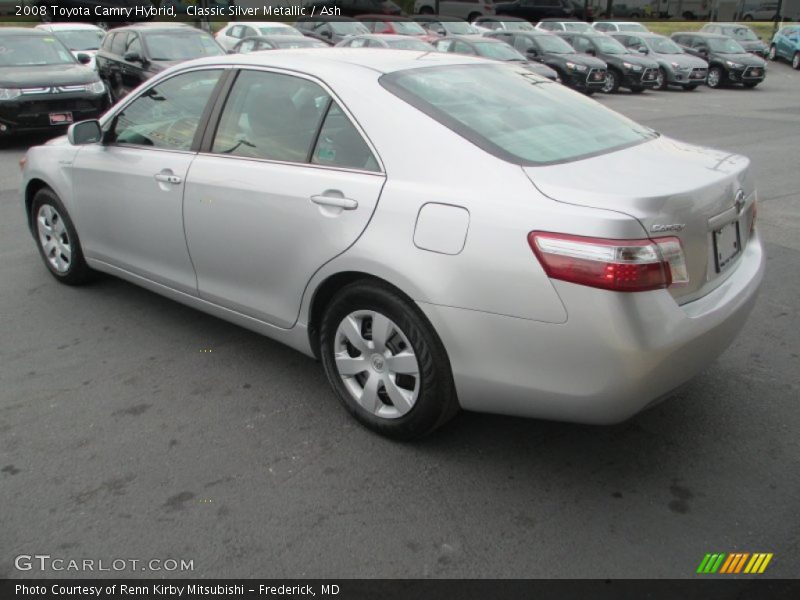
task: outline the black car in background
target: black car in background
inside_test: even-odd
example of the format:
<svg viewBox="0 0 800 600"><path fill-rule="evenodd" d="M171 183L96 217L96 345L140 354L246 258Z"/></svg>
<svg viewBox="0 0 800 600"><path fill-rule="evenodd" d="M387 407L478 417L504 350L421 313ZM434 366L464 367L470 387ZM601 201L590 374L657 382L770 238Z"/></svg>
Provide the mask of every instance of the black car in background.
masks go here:
<svg viewBox="0 0 800 600"><path fill-rule="evenodd" d="M294 26L301 31L304 35L324 42L330 45L334 45L353 35L363 35L371 33L364 24L351 17L301 17L296 22Z"/></svg>
<svg viewBox="0 0 800 600"><path fill-rule="evenodd" d="M577 0L515 0L511 2L502 2L494 4L496 16L506 15L522 18L532 22L537 22L545 18L557 18L566 20L572 18L583 20L591 18L593 10L590 6L588 12L584 15L584 3Z"/></svg>
<svg viewBox="0 0 800 600"><path fill-rule="evenodd" d="M58 133L73 122L96 118L104 112L109 103L106 88L96 72L80 63L68 48L49 32L28 28L0 28L0 131L0 137L20 132L53 130Z"/></svg>
<svg viewBox="0 0 800 600"><path fill-rule="evenodd" d="M151 16L143 12L132 11L129 18L125 16L117 15L102 16L97 14L95 9L106 9L135 8L150 9L155 5L149 0L56 0L28 0L28 4L44 7L44 11L40 18L43 22L63 21L67 19L56 17L50 7L57 5L64 9L78 9L82 11L87 8L90 16L81 16L70 20L99 24L102 25L127 23L150 20Z"/></svg>
<svg viewBox="0 0 800 600"><path fill-rule="evenodd" d="M627 88L632 92L639 93L648 88L656 88L658 77L658 64L654 61L624 47L621 43L607 35L600 33L585 33L557 32L564 39L578 52L599 58L607 64L607 76L603 91L607 93L615 93L620 87Z"/></svg>
<svg viewBox="0 0 800 600"><path fill-rule="evenodd" d="M707 85L712 88L717 88L728 83L740 83L749 88L755 87L765 79L767 66L766 61L746 51L740 44L730 37L721 35L696 32L677 32L672 34L671 39L689 53L705 60L709 63Z"/></svg>
<svg viewBox="0 0 800 600"><path fill-rule="evenodd" d="M760 39L750 27L733 23L707 23L701 28L700 32L705 33L713 33L727 36L732 38L740 44L747 51L760 56L767 56L769 47L764 41Z"/></svg>
<svg viewBox="0 0 800 600"><path fill-rule="evenodd" d="M171 66L187 60L208 56L220 55L225 53L219 44L207 33L186 25L177 24L149 25L140 24L123 27L110 31L106 36L96 58L97 69L101 77L108 87L114 100L121 98L133 89L159 72Z"/></svg>
<svg viewBox="0 0 800 600"><path fill-rule="evenodd" d="M602 90L606 81L606 63L600 59L576 52L568 42L556 35L542 31L535 30L530 32L514 31L497 31L487 34L486 37L500 40L509 44L531 61L541 62L557 72L563 84L589 95Z"/></svg>

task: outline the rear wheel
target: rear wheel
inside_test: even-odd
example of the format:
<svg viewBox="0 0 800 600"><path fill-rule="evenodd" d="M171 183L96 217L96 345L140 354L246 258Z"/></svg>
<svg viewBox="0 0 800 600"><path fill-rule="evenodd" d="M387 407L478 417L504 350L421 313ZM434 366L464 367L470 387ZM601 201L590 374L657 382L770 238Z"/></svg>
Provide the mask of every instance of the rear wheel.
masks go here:
<svg viewBox="0 0 800 600"><path fill-rule="evenodd" d="M661 66L658 71L657 78L657 89L662 90L666 90L668 87L668 80L666 72Z"/></svg>
<svg viewBox="0 0 800 600"><path fill-rule="evenodd" d="M415 305L389 286L367 281L358 281L343 288L324 311L320 332L320 353L327 377L340 401L357 420L373 431L397 439L410 439L430 433L457 413L458 405L448 358L441 342L426 318Z"/></svg>
<svg viewBox="0 0 800 600"><path fill-rule="evenodd" d="M719 88L723 84L725 77L724 71L718 66L714 66L709 69L707 81L708 86L714 89Z"/></svg>
<svg viewBox="0 0 800 600"><path fill-rule="evenodd" d="M796 70L800 70L800 52L796 52L793 56L792 63L792 68Z"/></svg>
<svg viewBox="0 0 800 600"><path fill-rule="evenodd" d="M68 285L81 285L91 280L95 273L90 269L85 261L77 233L66 209L56 194L50 188L43 188L35 194L31 208L31 218L39 251L50 273L59 281Z"/></svg>
<svg viewBox="0 0 800 600"><path fill-rule="evenodd" d="M620 84L620 77L618 73L612 69L608 69L605 82L603 86L602 91L606 93L615 93L618 91Z"/></svg>

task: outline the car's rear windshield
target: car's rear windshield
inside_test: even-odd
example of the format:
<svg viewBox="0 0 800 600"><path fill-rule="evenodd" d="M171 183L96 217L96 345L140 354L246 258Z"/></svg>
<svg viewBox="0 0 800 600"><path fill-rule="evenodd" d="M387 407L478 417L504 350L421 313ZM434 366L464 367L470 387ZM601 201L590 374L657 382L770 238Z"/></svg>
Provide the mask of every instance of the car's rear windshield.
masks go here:
<svg viewBox="0 0 800 600"><path fill-rule="evenodd" d="M403 70L383 75L379 81L384 88L486 151L512 163L530 166L571 161L631 146L656 137L656 133L559 84L549 82L521 68L505 65L454 65Z"/></svg>
<svg viewBox="0 0 800 600"><path fill-rule="evenodd" d="M711 51L715 52L731 54L745 54L746 52L741 45L732 39L728 38L708 38L708 44Z"/></svg>
<svg viewBox="0 0 800 600"><path fill-rule="evenodd" d="M77 51L98 50L101 44L105 34L102 30L84 29L86 30L65 30L55 32L56 37L62 41L70 50Z"/></svg>
<svg viewBox="0 0 800 600"><path fill-rule="evenodd" d="M222 50L210 35L203 33L176 34L172 32L147 35L147 44L152 60L161 61L169 61L188 60L208 56L213 56L223 54Z"/></svg>
<svg viewBox="0 0 800 600"><path fill-rule="evenodd" d="M404 35L425 35L426 32L422 26L415 22L411 21L393 21L392 25L396 33Z"/></svg>
<svg viewBox="0 0 800 600"><path fill-rule="evenodd" d="M65 46L54 37L34 35L12 35L0 38L0 66L40 66L60 64L75 64L75 59Z"/></svg>

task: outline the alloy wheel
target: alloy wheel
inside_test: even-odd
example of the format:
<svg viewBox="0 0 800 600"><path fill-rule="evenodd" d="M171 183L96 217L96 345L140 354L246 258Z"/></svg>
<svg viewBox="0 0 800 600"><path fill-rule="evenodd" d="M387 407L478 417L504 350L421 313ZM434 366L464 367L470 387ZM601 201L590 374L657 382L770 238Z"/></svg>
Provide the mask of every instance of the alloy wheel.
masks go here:
<svg viewBox="0 0 800 600"><path fill-rule="evenodd" d="M800 52L794 54L792 61L792 67L796 70L800 70Z"/></svg>
<svg viewBox="0 0 800 600"><path fill-rule="evenodd" d="M708 74L708 78L707 83L709 87L714 88L719 87L721 80L721 72L719 68L712 68Z"/></svg>
<svg viewBox="0 0 800 600"><path fill-rule="evenodd" d="M602 90L605 93L611 93L615 89L616 85L616 76L610 69L607 73L605 81Z"/></svg>
<svg viewBox="0 0 800 600"><path fill-rule="evenodd" d="M657 86L658 90L662 90L666 89L666 76L663 69L659 68L656 78Z"/></svg>
<svg viewBox="0 0 800 600"><path fill-rule="evenodd" d="M37 214L37 228L39 236L39 241L46 259L53 268L60 274L66 273L70 269L72 257L72 245L64 222L58 211L51 204L43 204Z"/></svg>
<svg viewBox="0 0 800 600"><path fill-rule="evenodd" d="M355 401L368 413L387 419L399 418L408 413L414 406L419 396L420 386L419 364L412 346L407 337L396 324L383 314L372 310L360 310L351 313L342 320L337 329L334 341L334 360L337 371L345 387Z"/></svg>
<svg viewBox="0 0 800 600"><path fill-rule="evenodd" d="M769 60L774 61L777 59L777 50L775 45L772 45L769 50L768 56Z"/></svg>

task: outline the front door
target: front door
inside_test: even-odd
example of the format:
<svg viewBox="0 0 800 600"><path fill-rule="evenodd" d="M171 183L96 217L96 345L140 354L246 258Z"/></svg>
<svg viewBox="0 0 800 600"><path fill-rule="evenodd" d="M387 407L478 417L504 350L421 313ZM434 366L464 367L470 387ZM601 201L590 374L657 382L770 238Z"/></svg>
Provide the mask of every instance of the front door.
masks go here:
<svg viewBox="0 0 800 600"><path fill-rule="evenodd" d="M76 205L82 241L87 258L99 260L182 291L196 293L196 279L188 253L183 229L182 206L186 175L195 156L192 146L204 109L220 77L221 70L196 70L175 76L147 89L125 107L111 122L106 143L82 147L73 162Z"/></svg>
<svg viewBox="0 0 800 600"><path fill-rule="evenodd" d="M245 70L240 73L223 108L213 145L192 163L188 176L184 208L187 242L197 274L200 297L280 327L290 327L295 323L306 284L320 267L354 243L368 223L385 182L377 158L345 111L321 85L307 78L261 70Z"/></svg>

